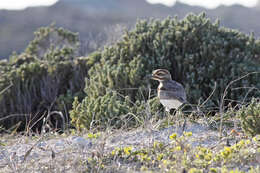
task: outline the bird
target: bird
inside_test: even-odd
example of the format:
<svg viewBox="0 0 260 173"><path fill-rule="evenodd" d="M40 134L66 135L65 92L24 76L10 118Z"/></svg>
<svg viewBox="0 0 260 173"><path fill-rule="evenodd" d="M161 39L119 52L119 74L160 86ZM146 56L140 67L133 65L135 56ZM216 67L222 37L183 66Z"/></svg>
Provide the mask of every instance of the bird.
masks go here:
<svg viewBox="0 0 260 173"><path fill-rule="evenodd" d="M166 111L169 112L170 112L171 109L176 109L176 110L185 103L187 103L186 94L185 90L182 84L179 83L173 80L169 71L165 69L157 69L152 72L151 79L159 81L159 84L157 90L157 95L159 99L161 104L164 106Z"/></svg>

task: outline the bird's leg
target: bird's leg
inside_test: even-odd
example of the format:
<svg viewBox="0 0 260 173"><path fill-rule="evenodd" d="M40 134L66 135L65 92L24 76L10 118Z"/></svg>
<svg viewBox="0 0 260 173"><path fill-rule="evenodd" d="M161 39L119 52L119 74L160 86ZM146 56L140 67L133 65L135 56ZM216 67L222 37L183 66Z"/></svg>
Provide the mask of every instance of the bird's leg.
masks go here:
<svg viewBox="0 0 260 173"><path fill-rule="evenodd" d="M169 110L166 106L165 109L165 116L167 119L167 125L169 128L170 122L169 124L170 118L169 120L170 114L170 108Z"/></svg>
<svg viewBox="0 0 260 173"><path fill-rule="evenodd" d="M182 135L184 131L185 131L186 125L186 118L184 116L184 122L182 126Z"/></svg>
<svg viewBox="0 0 260 173"><path fill-rule="evenodd" d="M176 111L178 122L178 127L181 127L181 132L183 135L184 130L185 132L186 124L186 120L185 116L182 116L182 109L183 107L180 108L176 110ZM184 121L182 125L181 126L182 118L184 118Z"/></svg>
<svg viewBox="0 0 260 173"><path fill-rule="evenodd" d="M180 112L178 108L177 110L176 108L175 113L177 121L176 126L176 132L178 132L180 125L180 124L181 118L180 120L181 116L180 117L181 113Z"/></svg>

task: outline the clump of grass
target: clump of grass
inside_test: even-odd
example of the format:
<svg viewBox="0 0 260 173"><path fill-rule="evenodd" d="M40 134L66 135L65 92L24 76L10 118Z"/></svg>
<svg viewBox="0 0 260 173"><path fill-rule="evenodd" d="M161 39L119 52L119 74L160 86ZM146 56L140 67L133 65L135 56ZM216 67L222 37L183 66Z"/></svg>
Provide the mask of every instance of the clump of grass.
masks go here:
<svg viewBox="0 0 260 173"><path fill-rule="evenodd" d="M241 121L241 125L243 129L244 132L249 135L254 136L258 134L260 134L260 103L259 99L257 99L253 98L248 106L242 106L242 107L237 113L237 114Z"/></svg>

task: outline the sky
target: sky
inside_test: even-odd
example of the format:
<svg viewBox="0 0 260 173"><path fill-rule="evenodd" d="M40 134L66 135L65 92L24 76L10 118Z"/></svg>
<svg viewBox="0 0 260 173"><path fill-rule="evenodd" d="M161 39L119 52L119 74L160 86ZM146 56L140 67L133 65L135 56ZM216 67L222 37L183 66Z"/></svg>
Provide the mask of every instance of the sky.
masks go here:
<svg viewBox="0 0 260 173"><path fill-rule="evenodd" d="M256 5L258 1L259 0L177 0L180 2L191 5L199 5L210 9L215 8L220 5L227 5L240 4L248 7L252 7ZM168 6L171 6L175 4L176 2L176 0L147 0L148 2L153 3L162 3Z"/></svg>
<svg viewBox="0 0 260 173"><path fill-rule="evenodd" d="M220 5L227 5L240 4L248 7L252 7L255 6L258 0L177 0L180 2L185 3L191 5L199 5L210 9L215 8ZM30 6L37 6L42 5L46 6L54 4L58 0L0 0L0 9L12 9L14 10L19 9L23 9ZM153 4L156 3L161 3L168 6L173 6L176 2L176 0L145 0Z"/></svg>
<svg viewBox="0 0 260 173"><path fill-rule="evenodd" d="M11 9L15 10L19 9L23 9L27 7L32 6L46 5L48 5L46 6L51 5L58 1L56 0L0 0L0 9Z"/></svg>

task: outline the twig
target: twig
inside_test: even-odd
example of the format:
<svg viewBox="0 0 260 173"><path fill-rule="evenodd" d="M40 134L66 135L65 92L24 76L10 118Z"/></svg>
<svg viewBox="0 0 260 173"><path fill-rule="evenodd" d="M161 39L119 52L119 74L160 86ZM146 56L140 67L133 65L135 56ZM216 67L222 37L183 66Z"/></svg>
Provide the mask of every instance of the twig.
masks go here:
<svg viewBox="0 0 260 173"><path fill-rule="evenodd" d="M214 88L208 98L201 104L198 106L200 107L206 104L208 101L213 95L216 89L217 83L216 85L216 81L214 84Z"/></svg>
<svg viewBox="0 0 260 173"><path fill-rule="evenodd" d="M30 154L34 147L42 140L43 136L41 136L39 140L25 153L24 158L22 162L23 164L25 162L27 158Z"/></svg>
<svg viewBox="0 0 260 173"><path fill-rule="evenodd" d="M0 92L0 95L4 93L6 91L13 86L13 85L12 81L11 84L5 88Z"/></svg>

